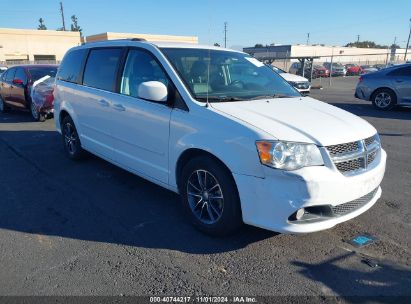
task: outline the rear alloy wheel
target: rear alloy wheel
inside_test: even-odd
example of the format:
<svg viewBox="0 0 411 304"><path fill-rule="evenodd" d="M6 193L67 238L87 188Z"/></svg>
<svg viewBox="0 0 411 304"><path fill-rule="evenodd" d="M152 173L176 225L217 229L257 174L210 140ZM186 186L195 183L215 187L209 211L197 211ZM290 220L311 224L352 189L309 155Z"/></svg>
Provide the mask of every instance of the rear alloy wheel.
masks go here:
<svg viewBox="0 0 411 304"><path fill-rule="evenodd" d="M39 121L44 122L46 119L45 115L37 110L37 106L36 108L35 103L32 102L30 105L30 111L32 116L35 121Z"/></svg>
<svg viewBox="0 0 411 304"><path fill-rule="evenodd" d="M68 157L71 159L76 160L83 158L85 153L81 146L80 140L76 129L71 117L67 116L63 119L61 126L64 148Z"/></svg>
<svg viewBox="0 0 411 304"><path fill-rule="evenodd" d="M394 92L388 89L380 89L375 92L372 97L372 102L374 106L378 109L383 110L390 110L395 106L396 102L396 96Z"/></svg>
<svg viewBox="0 0 411 304"><path fill-rule="evenodd" d="M243 223L242 218L239 195L233 178L231 174L222 164L210 157L199 156L192 159L183 167L180 185L180 192L183 202L183 206L193 225L201 231L214 236L221 236L231 234L237 231Z"/></svg>

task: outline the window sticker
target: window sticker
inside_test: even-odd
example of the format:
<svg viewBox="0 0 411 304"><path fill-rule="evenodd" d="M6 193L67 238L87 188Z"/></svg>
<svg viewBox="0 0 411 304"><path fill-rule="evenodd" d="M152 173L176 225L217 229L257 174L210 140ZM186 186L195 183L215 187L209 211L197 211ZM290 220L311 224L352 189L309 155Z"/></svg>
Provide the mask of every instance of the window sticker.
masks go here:
<svg viewBox="0 0 411 304"><path fill-rule="evenodd" d="M245 57L245 59L249 61L251 63L258 67L260 67L264 66L264 64L258 60L254 58L250 57Z"/></svg>

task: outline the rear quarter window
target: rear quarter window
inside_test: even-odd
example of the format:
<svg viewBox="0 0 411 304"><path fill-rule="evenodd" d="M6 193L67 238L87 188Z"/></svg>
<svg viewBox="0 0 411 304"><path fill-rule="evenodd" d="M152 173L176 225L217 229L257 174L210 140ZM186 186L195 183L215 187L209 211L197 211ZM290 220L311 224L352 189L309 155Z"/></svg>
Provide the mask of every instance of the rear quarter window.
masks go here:
<svg viewBox="0 0 411 304"><path fill-rule="evenodd" d="M90 51L85 68L84 72L83 81L83 85L114 92L118 66L122 55L122 48L102 48L100 49L94 49Z"/></svg>
<svg viewBox="0 0 411 304"><path fill-rule="evenodd" d="M67 53L63 59L58 71L57 79L69 82L80 83L80 78L81 70L86 53L88 49L82 49L78 50L75 50Z"/></svg>

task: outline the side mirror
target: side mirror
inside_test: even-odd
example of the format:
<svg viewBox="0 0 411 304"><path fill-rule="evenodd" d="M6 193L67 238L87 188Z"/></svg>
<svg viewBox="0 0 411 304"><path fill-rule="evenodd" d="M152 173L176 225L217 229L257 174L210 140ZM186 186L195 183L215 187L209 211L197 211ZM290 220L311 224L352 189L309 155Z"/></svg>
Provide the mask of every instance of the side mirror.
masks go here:
<svg viewBox="0 0 411 304"><path fill-rule="evenodd" d="M16 84L23 85L23 80L21 79L14 79L13 82L13 84Z"/></svg>
<svg viewBox="0 0 411 304"><path fill-rule="evenodd" d="M157 81L147 81L149 82L144 82L139 85L138 90L138 97L142 99L159 102L165 102L167 101L168 93L167 87L161 82Z"/></svg>

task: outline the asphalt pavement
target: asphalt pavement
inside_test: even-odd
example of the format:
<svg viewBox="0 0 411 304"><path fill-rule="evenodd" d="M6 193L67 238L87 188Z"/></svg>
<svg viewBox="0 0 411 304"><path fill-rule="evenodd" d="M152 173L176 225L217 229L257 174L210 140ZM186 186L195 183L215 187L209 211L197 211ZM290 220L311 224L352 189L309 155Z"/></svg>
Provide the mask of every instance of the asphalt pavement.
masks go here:
<svg viewBox="0 0 411 304"><path fill-rule="evenodd" d="M384 113L373 109L370 103L355 99L353 95L357 77L335 78L332 87L328 87L328 80L321 80L324 90L313 90L311 96L359 115L374 125L381 134L382 144L388 155L387 171L382 186L382 197L373 208L356 218L327 231L303 235L283 235L247 226L234 236L223 238L208 237L192 228L184 218L177 195L129 173L93 156L79 162L73 162L65 157L60 136L55 130L53 119L43 123L32 121L29 114L15 111L0 116L0 295L171 295L178 296L201 295L248 295L252 296L285 295L320 296L337 295L344 297L355 295L411 295L411 201L410 197L411 163L409 158L411 145L411 108L403 108ZM377 239L374 243L360 248L352 246L348 241L361 234L373 235Z"/></svg>

